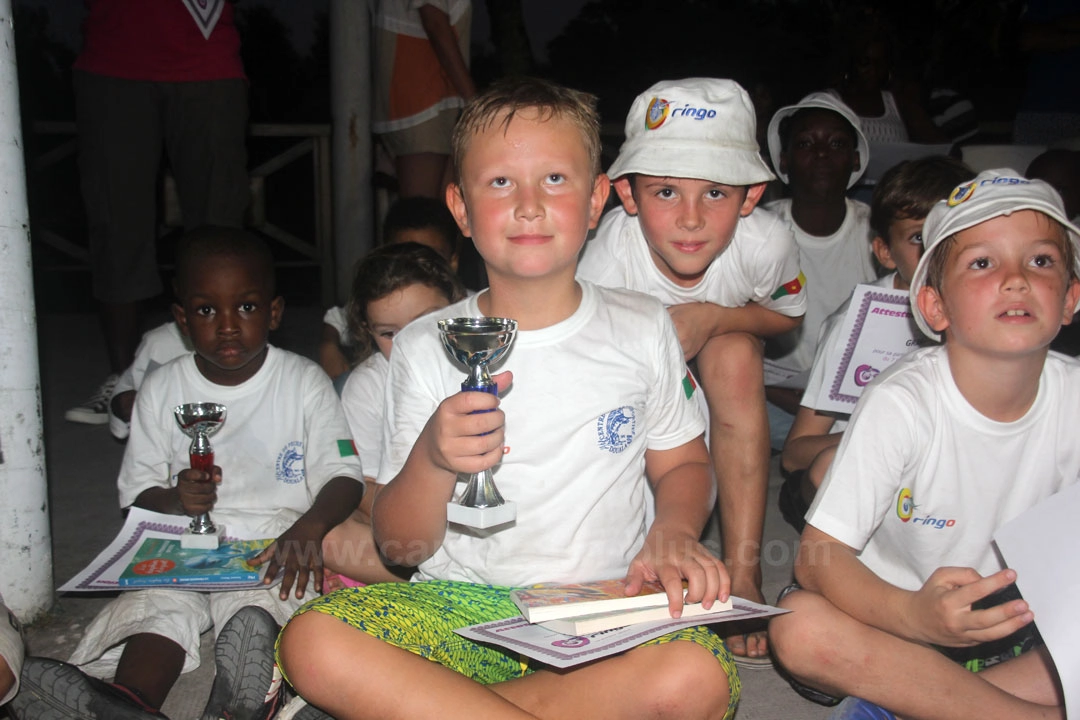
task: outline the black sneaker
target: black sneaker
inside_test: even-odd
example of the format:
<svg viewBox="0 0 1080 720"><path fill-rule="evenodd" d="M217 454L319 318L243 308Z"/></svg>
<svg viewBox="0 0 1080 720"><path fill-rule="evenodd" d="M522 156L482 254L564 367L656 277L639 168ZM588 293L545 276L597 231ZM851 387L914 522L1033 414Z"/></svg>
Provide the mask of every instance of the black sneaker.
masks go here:
<svg viewBox="0 0 1080 720"><path fill-rule="evenodd" d="M262 608L249 606L243 608L229 619L219 633L215 646L216 673L208 702L202 714L202 720L264 720L272 717L279 707L281 677L274 663L274 645L280 628L270 614Z"/></svg>
<svg viewBox="0 0 1080 720"><path fill-rule="evenodd" d="M113 685L89 676L70 664L52 659L31 657L26 659L21 672L19 691L4 709L16 720L145 720L166 717L147 706L132 692L120 686Z"/></svg>
<svg viewBox="0 0 1080 720"><path fill-rule="evenodd" d="M279 714L277 715L276 720L334 720L331 716L313 706L308 704L300 696L293 696L282 708Z"/></svg>
<svg viewBox="0 0 1080 720"><path fill-rule="evenodd" d="M66 411L64 416L67 421L93 425L109 423L109 404L118 379L117 375L113 374L107 377L94 394L83 403Z"/></svg>

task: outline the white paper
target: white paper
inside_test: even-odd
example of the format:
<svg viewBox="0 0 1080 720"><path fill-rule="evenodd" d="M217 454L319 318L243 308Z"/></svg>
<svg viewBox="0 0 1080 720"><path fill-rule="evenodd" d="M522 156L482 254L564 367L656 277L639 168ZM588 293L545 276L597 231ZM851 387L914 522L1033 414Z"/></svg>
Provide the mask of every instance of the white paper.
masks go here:
<svg viewBox="0 0 1080 720"><path fill-rule="evenodd" d="M1080 718L1080 625L1076 616L1076 599L1080 594L1080 575L1076 573L1075 553L1080 544L1080 483L1076 483L1035 506L998 529L994 536L998 549L1009 567L1016 571L1018 589L1033 611L1037 626L1057 669L1064 692L1067 717Z"/></svg>
<svg viewBox="0 0 1080 720"><path fill-rule="evenodd" d="M840 328L841 342L836 343L827 359L823 382L813 407L820 411L851 413L864 388L874 377L901 357L919 346L924 340L913 319L907 291L860 284L855 289Z"/></svg>
<svg viewBox="0 0 1080 720"><path fill-rule="evenodd" d="M455 629L456 633L477 642L497 645L558 668L566 668L623 652L654 638L691 626L761 618L784 613L789 611L756 603L732 596L733 609L725 612L689 618L662 620L634 625L581 636L569 636L552 631L537 624L530 624L521 616Z"/></svg>
<svg viewBox="0 0 1080 720"><path fill-rule="evenodd" d="M129 564L144 540L149 538L168 539L177 539L191 522L188 516L161 514L132 506L118 536L85 568L59 588L59 592L88 592L147 589L142 587L120 588L118 582L119 577ZM169 589L210 592L243 589L261 586L261 580L247 583L215 583L207 585L169 585ZM223 540L247 540L260 539L260 535L238 528L226 527L228 533Z"/></svg>

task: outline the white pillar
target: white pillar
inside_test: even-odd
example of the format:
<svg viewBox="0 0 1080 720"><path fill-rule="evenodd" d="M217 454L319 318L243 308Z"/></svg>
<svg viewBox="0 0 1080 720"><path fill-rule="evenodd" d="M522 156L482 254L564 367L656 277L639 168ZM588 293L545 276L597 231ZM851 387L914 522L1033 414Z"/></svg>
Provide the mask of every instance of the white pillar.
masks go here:
<svg viewBox="0 0 1080 720"><path fill-rule="evenodd" d="M372 188L373 160L370 125L372 32L369 0L330 0L330 30L331 68L333 207L333 235L336 266L336 295L339 302L345 302L349 292L354 264L373 246L374 224L374 205Z"/></svg>
<svg viewBox="0 0 1080 720"><path fill-rule="evenodd" d="M45 460L28 213L13 28L11 0L0 0L0 585L6 604L24 621L30 621L48 609L53 602L51 541L48 514Z"/></svg>

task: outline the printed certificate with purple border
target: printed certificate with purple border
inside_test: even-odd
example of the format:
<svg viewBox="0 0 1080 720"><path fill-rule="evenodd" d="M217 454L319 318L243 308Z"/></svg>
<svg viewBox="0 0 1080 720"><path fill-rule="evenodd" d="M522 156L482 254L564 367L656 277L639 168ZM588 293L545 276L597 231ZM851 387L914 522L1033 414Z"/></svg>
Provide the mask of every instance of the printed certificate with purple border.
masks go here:
<svg viewBox="0 0 1080 720"><path fill-rule="evenodd" d="M815 409L831 412L851 413L865 386L882 371L898 359L923 343L924 339L914 322L907 291L861 284L856 287L840 329L840 341L835 344L829 356L820 392Z"/></svg>

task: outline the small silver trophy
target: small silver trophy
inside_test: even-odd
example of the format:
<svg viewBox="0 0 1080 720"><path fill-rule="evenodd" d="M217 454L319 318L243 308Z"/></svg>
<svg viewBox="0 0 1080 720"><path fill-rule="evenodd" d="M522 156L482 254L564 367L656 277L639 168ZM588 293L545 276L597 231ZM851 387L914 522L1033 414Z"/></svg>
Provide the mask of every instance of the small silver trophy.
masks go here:
<svg viewBox="0 0 1080 720"><path fill-rule="evenodd" d="M461 391L477 391L497 394L497 387L490 377L488 367L508 351L516 335L517 323L511 319L484 317L470 318L454 318L437 321L444 347L454 358L469 370L469 376L461 385ZM496 486L490 469L469 475L459 502L448 503L447 521L480 529L484 529L513 521L516 517L516 506L502 497Z"/></svg>
<svg viewBox="0 0 1080 720"><path fill-rule="evenodd" d="M181 430L192 439L189 450L190 467L211 474L214 466L214 454L208 438L219 430L226 418L226 406L216 403L200 402L183 404L174 408L174 417ZM215 525L207 512L194 516L189 526L181 536L181 548L218 549L225 527Z"/></svg>

